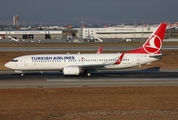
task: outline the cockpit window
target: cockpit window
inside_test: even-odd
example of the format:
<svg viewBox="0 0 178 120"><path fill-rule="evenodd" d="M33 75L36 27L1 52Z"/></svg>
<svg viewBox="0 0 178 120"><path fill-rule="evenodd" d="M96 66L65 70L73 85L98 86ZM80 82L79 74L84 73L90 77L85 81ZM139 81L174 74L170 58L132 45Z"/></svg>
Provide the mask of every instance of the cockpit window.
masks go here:
<svg viewBox="0 0 178 120"><path fill-rule="evenodd" d="M13 62L18 62L18 60L10 60Z"/></svg>

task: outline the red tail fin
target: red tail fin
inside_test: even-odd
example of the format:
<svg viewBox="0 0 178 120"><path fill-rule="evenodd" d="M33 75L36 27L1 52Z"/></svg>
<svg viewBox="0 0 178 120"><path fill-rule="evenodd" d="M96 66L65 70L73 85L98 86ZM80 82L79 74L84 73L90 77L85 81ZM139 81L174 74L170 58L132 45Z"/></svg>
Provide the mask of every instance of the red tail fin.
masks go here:
<svg viewBox="0 0 178 120"><path fill-rule="evenodd" d="M151 35L147 40L140 48L133 50L132 50L127 53L146 53L150 54L148 53L160 54L160 51L161 49L164 36L167 24L165 23L161 23L157 28Z"/></svg>

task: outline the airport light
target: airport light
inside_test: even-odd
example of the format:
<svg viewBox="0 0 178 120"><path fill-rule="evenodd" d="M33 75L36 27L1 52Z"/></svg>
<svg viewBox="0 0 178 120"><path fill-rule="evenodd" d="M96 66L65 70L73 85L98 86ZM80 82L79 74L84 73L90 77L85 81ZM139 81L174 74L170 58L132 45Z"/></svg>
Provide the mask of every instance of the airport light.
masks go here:
<svg viewBox="0 0 178 120"><path fill-rule="evenodd" d="M142 20L142 43L143 41L143 24L144 22L142 18Z"/></svg>
<svg viewBox="0 0 178 120"><path fill-rule="evenodd" d="M133 18L134 22L134 41L135 39L135 32L136 22L135 18Z"/></svg>
<svg viewBox="0 0 178 120"><path fill-rule="evenodd" d="M171 20L169 20L169 40L170 38L170 34L171 24Z"/></svg>

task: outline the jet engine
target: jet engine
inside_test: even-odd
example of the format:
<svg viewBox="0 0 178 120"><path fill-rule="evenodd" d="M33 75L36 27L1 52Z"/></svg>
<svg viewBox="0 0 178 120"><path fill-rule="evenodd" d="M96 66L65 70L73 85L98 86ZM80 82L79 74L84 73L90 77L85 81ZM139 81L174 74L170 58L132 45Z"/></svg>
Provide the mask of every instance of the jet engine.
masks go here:
<svg viewBox="0 0 178 120"><path fill-rule="evenodd" d="M69 67L64 67L63 70L63 74L66 75L79 75L80 74L80 70L79 67L75 66L67 66Z"/></svg>

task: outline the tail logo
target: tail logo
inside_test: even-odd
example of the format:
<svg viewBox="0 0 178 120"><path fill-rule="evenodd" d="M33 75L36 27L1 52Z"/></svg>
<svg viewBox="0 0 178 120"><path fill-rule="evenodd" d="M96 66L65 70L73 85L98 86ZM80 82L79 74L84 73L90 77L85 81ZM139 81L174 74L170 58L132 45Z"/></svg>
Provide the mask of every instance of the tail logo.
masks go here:
<svg viewBox="0 0 178 120"><path fill-rule="evenodd" d="M148 41L143 45L144 50L148 53L158 53L156 52L160 51L162 44L162 42L160 38L158 38L160 37L156 35L152 35Z"/></svg>

